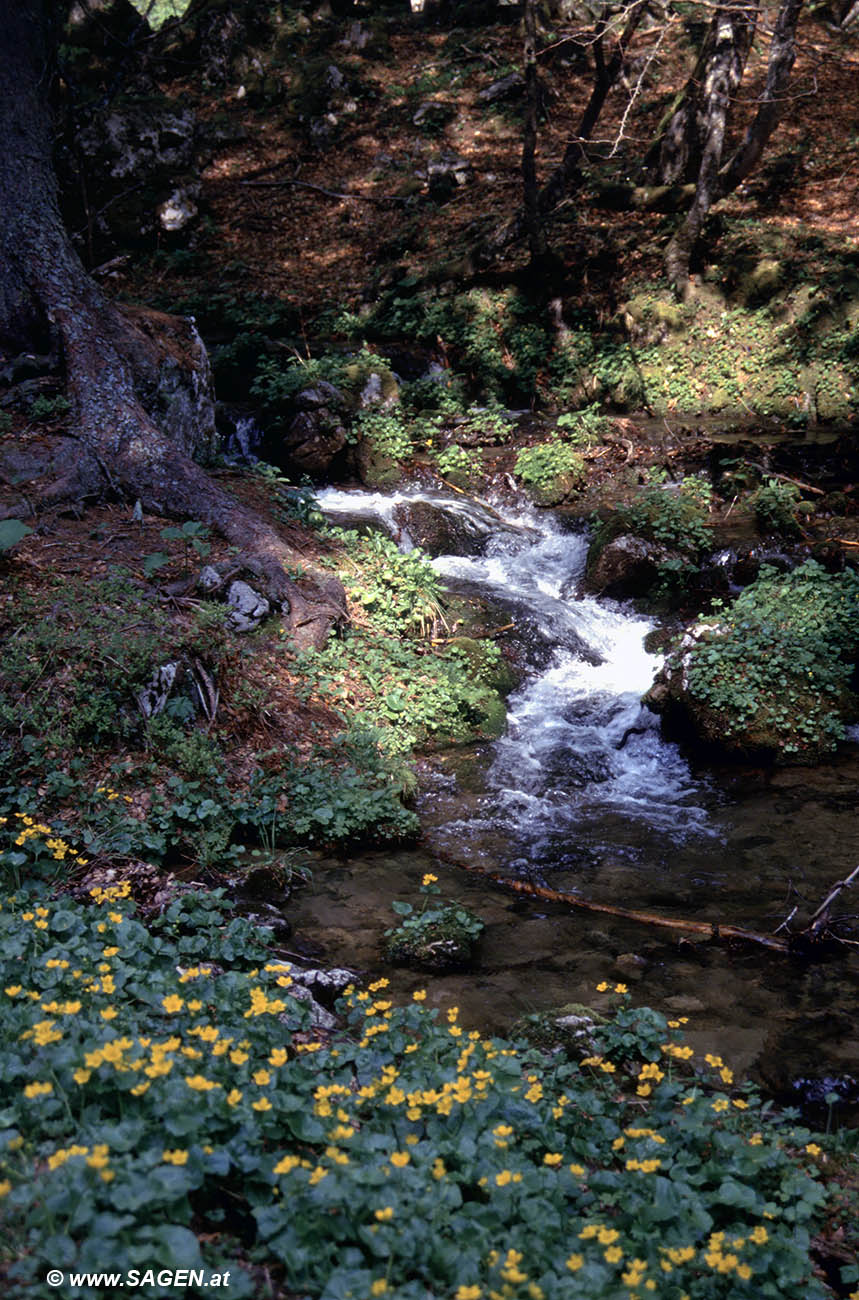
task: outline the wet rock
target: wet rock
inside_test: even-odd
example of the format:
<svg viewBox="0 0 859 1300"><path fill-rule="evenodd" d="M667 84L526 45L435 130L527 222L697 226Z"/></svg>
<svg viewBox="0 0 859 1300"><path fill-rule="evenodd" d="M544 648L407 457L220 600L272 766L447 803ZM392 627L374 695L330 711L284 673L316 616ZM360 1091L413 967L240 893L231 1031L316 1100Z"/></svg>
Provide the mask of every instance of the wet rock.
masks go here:
<svg viewBox="0 0 859 1300"><path fill-rule="evenodd" d="M456 514L426 501L402 502L394 508L393 517L399 529L405 533L415 546L419 546L433 557L444 555L475 556L483 552L489 535L486 531L480 530L464 515Z"/></svg>
<svg viewBox="0 0 859 1300"><path fill-rule="evenodd" d="M615 959L614 966L618 973L628 980L638 980L644 977L648 964L646 959L637 954L631 953L622 953Z"/></svg>
<svg viewBox="0 0 859 1300"><path fill-rule="evenodd" d="M681 556L661 545L630 534L622 534L603 544L594 541L589 554L586 575L586 586L594 592L617 597L641 596L650 590L658 580L661 566L669 560L682 560Z"/></svg>
<svg viewBox="0 0 859 1300"><path fill-rule="evenodd" d="M330 478L332 463L347 445L347 429L338 411L323 406L299 411L287 428L280 442L277 454L277 463L294 474L307 476L316 481L323 481Z"/></svg>
<svg viewBox="0 0 859 1300"><path fill-rule="evenodd" d="M306 1006L310 1014L310 1028L315 1031L329 1032L337 1027L337 1018L317 1001L309 988L302 985L293 983L290 987L289 991L292 997Z"/></svg>
<svg viewBox="0 0 859 1300"><path fill-rule="evenodd" d="M228 617L229 624L234 631L240 633L247 633L255 630L270 611L270 605L267 599L243 581L237 580L232 583L227 593Z"/></svg>

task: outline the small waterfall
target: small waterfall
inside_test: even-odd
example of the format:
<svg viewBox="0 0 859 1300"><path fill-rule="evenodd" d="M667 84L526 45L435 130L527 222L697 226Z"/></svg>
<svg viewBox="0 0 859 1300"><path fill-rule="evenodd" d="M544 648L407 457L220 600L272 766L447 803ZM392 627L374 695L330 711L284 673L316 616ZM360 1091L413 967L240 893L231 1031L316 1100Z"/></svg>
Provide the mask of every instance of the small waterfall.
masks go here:
<svg viewBox="0 0 859 1300"><path fill-rule="evenodd" d="M398 537L396 506L421 500L465 519L482 540L478 555L442 555L433 560L434 567L455 587L481 595L535 627L541 642L552 648L509 700L507 733L494 744L484 794L459 817L453 806L443 834L455 841L491 845L495 857L501 843L508 862L524 861L541 869L582 863L609 853L634 861L667 854L679 841L712 833L705 806L708 791L692 775L678 748L662 739L656 719L639 702L662 663L660 657L648 654L642 644L653 623L620 604L577 594L586 561L588 537L563 531L552 516L527 508L502 516L492 508L439 493L378 493L328 491L319 494L319 506L329 516L374 519Z"/></svg>

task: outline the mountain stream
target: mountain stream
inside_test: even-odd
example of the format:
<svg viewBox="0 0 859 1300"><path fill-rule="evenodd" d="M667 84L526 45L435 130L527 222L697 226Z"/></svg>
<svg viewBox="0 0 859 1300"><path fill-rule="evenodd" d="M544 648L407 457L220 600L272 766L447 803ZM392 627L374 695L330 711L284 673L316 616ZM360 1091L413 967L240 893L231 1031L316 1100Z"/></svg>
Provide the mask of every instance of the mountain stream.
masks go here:
<svg viewBox="0 0 859 1300"><path fill-rule="evenodd" d="M688 1038L697 1051L716 1050L783 1098L805 1103L811 1121L825 1119L820 1099L826 1091L840 1093L843 1123L859 1098L859 949L845 947L825 961L809 965L755 948L719 945L617 918L594 915L513 895L434 859L432 847L496 873L519 877L595 901L772 933L796 905L798 929L833 885L859 862L859 746L852 742L828 765L770 771L729 766L695 770L639 702L661 664L642 644L654 623L628 606L580 593L588 540L545 511L486 507L468 498L430 492L387 494L325 489L317 500L331 523L380 526L410 549L407 507L417 501L450 515L467 554L441 555L432 561L447 585L497 607L499 625L513 624L526 675L509 700L506 732L499 740L436 754L419 806L425 836L422 847L366 853L346 861L314 855L312 888L299 895L292 918L298 934L328 958L365 972L382 973L380 937L395 920L389 905L394 898L414 899L423 871L434 871L446 896L463 901L487 923L474 972L429 976L385 967L395 991L404 994L427 983L436 1005L457 1004L470 1022L504 1033L519 1016L575 1002L604 1006L594 986L602 980L626 982L635 1000L688 1019ZM844 894L842 912L859 911L859 902Z"/></svg>

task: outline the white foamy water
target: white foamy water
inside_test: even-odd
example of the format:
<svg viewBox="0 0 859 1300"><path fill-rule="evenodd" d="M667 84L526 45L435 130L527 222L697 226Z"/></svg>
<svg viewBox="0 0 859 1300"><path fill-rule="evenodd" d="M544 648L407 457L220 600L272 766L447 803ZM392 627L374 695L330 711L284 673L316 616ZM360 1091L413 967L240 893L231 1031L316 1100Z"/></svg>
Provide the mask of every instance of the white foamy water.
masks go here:
<svg viewBox="0 0 859 1300"><path fill-rule="evenodd" d="M485 794L464 819L450 823L446 832L457 837L502 836L512 853L533 862L559 863L579 844L593 853L616 848L633 857L655 837L666 846L710 831L703 786L695 780L677 747L661 739L657 719L639 705L662 661L644 650L643 640L654 624L620 604L577 594L587 555L587 537L562 531L552 516L528 509L503 516L474 502L437 493L415 494L348 493L326 490L317 497L325 514L377 518L395 537L399 531L393 507L420 499L468 520L471 533L483 540L477 556L442 556L432 561L438 572L457 586L499 602L514 620L528 623L548 653L509 700L507 733L495 743Z"/></svg>

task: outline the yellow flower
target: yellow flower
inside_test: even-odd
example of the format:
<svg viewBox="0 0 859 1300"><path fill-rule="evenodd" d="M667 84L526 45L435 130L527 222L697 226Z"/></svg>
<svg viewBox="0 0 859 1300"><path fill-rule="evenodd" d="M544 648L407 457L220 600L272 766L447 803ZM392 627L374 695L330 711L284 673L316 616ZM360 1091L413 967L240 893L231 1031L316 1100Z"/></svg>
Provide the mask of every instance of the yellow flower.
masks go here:
<svg viewBox="0 0 859 1300"><path fill-rule="evenodd" d="M446 1173L446 1168L442 1159L437 1157L433 1163L431 1171L434 1178L439 1181Z"/></svg>
<svg viewBox="0 0 859 1300"><path fill-rule="evenodd" d="M719 1072L722 1080L725 1084L731 1084L734 1080L733 1072L727 1067L722 1067Z"/></svg>
<svg viewBox="0 0 859 1300"><path fill-rule="evenodd" d="M47 1095L53 1092L53 1083L47 1082L35 1082L28 1085L24 1088L24 1097L30 1099L43 1095Z"/></svg>
<svg viewBox="0 0 859 1300"><path fill-rule="evenodd" d="M422 886L426 887L437 882L439 877L429 872L423 875L422 882Z"/></svg>
<svg viewBox="0 0 859 1300"><path fill-rule="evenodd" d="M628 988L626 984L622 983L616 983L614 991L617 994L624 994L628 992Z"/></svg>
<svg viewBox="0 0 859 1300"><path fill-rule="evenodd" d="M749 1240L758 1245L763 1245L768 1241L769 1237L768 1230L761 1224L755 1226L749 1234Z"/></svg>
<svg viewBox="0 0 859 1300"><path fill-rule="evenodd" d="M596 1234L600 1244L607 1246L612 1244L617 1241L619 1234L616 1230L607 1228L604 1226L598 1226Z"/></svg>
<svg viewBox="0 0 859 1300"><path fill-rule="evenodd" d="M618 1263L623 1257L623 1253L620 1247L613 1246L606 1249L603 1255L608 1263Z"/></svg>
<svg viewBox="0 0 859 1300"><path fill-rule="evenodd" d="M377 1296L384 1295L388 1289L388 1284L384 1278L374 1279L370 1289L373 1296Z"/></svg>
<svg viewBox="0 0 859 1300"><path fill-rule="evenodd" d="M572 1272L576 1272L581 1269L584 1263L584 1259L583 1255L577 1253L573 1253L566 1259L566 1268Z"/></svg>
<svg viewBox="0 0 859 1300"><path fill-rule="evenodd" d="M481 1288L477 1285L460 1285L455 1294L455 1300L478 1300L481 1295Z"/></svg>
<svg viewBox="0 0 859 1300"><path fill-rule="evenodd" d="M287 1050L281 1047L273 1049L268 1059L271 1065L277 1067L286 1064L287 1060Z"/></svg>
<svg viewBox="0 0 859 1300"><path fill-rule="evenodd" d="M579 1164L575 1163L568 1166L570 1173L577 1177L583 1177L587 1174L585 1168Z"/></svg>
<svg viewBox="0 0 859 1300"><path fill-rule="evenodd" d="M390 1163L396 1167L401 1168L409 1164L411 1157L408 1152L394 1151L390 1156Z"/></svg>
<svg viewBox="0 0 859 1300"><path fill-rule="evenodd" d="M188 1087L197 1091L208 1091L222 1086L215 1082L211 1081L200 1075L194 1076L186 1076L185 1081Z"/></svg>
<svg viewBox="0 0 859 1300"><path fill-rule="evenodd" d="M91 1070L87 1069L79 1068L74 1071L73 1076L74 1081L79 1085L83 1085L87 1083L91 1076Z"/></svg>
<svg viewBox="0 0 859 1300"><path fill-rule="evenodd" d="M237 1049L230 1053L230 1060L235 1065L243 1065L248 1059L248 1053Z"/></svg>
<svg viewBox="0 0 859 1300"><path fill-rule="evenodd" d="M4 990L5 994L10 997L16 997L22 990L22 985L9 985Z"/></svg>
<svg viewBox="0 0 859 1300"><path fill-rule="evenodd" d="M713 1112L721 1113L729 1109L729 1101L724 1098L718 1098L712 1105Z"/></svg>
<svg viewBox="0 0 859 1300"><path fill-rule="evenodd" d="M610 989L610 984L606 981L601 981L596 987L597 992L606 992Z"/></svg>
<svg viewBox="0 0 859 1300"><path fill-rule="evenodd" d="M426 1000L427 994L426 989L421 989L413 992L412 997L414 1001L419 1002Z"/></svg>
<svg viewBox="0 0 859 1300"><path fill-rule="evenodd" d="M300 1159L295 1156L288 1155L283 1157L274 1167L273 1171L275 1175L282 1175L288 1173L293 1169L300 1165Z"/></svg>
<svg viewBox="0 0 859 1300"><path fill-rule="evenodd" d="M555 1153L546 1153L543 1158L543 1164L552 1167L558 1167L562 1162L563 1158L561 1154Z"/></svg>
<svg viewBox="0 0 859 1300"><path fill-rule="evenodd" d="M241 1091L234 1088L227 1094L226 1099L228 1105L235 1106L241 1100L243 1095Z"/></svg>
<svg viewBox="0 0 859 1300"><path fill-rule="evenodd" d="M265 1086L271 1082L271 1076L270 1072L264 1069L260 1069L253 1073L253 1081L259 1086Z"/></svg>
<svg viewBox="0 0 859 1300"><path fill-rule="evenodd" d="M105 1007L100 1013L102 1018L108 1021L113 1019L119 1014L114 1007Z"/></svg>
<svg viewBox="0 0 859 1300"><path fill-rule="evenodd" d="M173 1014L179 1012L184 1005L184 1000L177 995L173 994L162 998L162 1008L169 1014Z"/></svg>
<svg viewBox="0 0 859 1300"><path fill-rule="evenodd" d="M188 1159L188 1154L187 1150L176 1149L172 1150L165 1150L162 1154L162 1161L177 1166L181 1166L186 1164Z"/></svg>
<svg viewBox="0 0 859 1300"><path fill-rule="evenodd" d="M272 1104L265 1096L252 1103L252 1108L258 1111L267 1111L272 1109Z"/></svg>
<svg viewBox="0 0 859 1300"><path fill-rule="evenodd" d="M381 1222L386 1222L392 1220L394 1216L394 1210L390 1205L381 1209L375 1210L375 1218Z"/></svg>
<svg viewBox="0 0 859 1300"><path fill-rule="evenodd" d="M3 1179L5 1180L0 1181L0 1197L5 1197L11 1191L12 1185L9 1180Z"/></svg>
<svg viewBox="0 0 859 1300"><path fill-rule="evenodd" d="M822 1148L817 1144L812 1142L806 1145L805 1150L807 1153L815 1157L821 1154Z"/></svg>

